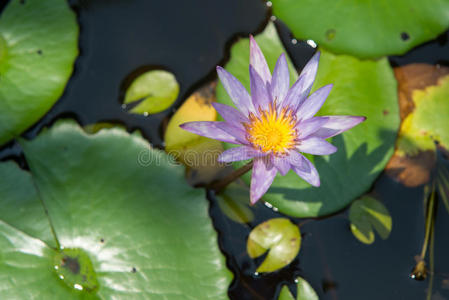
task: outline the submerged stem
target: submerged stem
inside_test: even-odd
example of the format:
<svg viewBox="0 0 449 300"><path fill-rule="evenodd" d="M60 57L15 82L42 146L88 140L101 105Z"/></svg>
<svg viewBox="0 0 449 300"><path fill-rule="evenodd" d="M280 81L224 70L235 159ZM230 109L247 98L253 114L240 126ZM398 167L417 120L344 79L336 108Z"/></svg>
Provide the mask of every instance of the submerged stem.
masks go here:
<svg viewBox="0 0 449 300"><path fill-rule="evenodd" d="M425 229L426 227L425 237L421 253L421 259L424 260L428 246L429 240L431 233L432 226L433 220L435 201L435 182L433 182L432 186L432 190L426 214L426 220Z"/></svg>
<svg viewBox="0 0 449 300"><path fill-rule="evenodd" d="M252 168L253 164L253 160L245 165L234 171L222 179L218 181L211 183L208 187L208 188L213 190L218 194L231 183L233 182L249 171Z"/></svg>
<svg viewBox="0 0 449 300"><path fill-rule="evenodd" d="M429 244L429 240L433 238L434 220L435 214L435 180L432 183L432 188L429 200L427 204L425 224L425 236L420 256L411 274L411 278L418 280L422 280L426 278L427 274L427 269L426 265L425 260L426 255ZM431 257L432 260L431 264L433 263L433 257ZM431 252L431 256L434 254ZM433 266L431 265L431 269ZM433 247L433 245L430 246Z"/></svg>

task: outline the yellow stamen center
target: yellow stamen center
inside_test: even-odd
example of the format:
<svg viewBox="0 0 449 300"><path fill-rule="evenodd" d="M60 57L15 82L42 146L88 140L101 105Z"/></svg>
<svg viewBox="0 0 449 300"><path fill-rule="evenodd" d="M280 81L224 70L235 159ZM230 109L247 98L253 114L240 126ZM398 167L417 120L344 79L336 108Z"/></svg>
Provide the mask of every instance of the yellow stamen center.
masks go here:
<svg viewBox="0 0 449 300"><path fill-rule="evenodd" d="M278 154L285 154L287 150L294 148L297 143L297 139L298 135L295 127L296 121L290 110L284 109L278 112L275 105L271 105L267 111L259 110L259 116L255 116L252 112L249 116L250 123L244 124L247 134L247 139L254 147L259 149L264 152Z"/></svg>

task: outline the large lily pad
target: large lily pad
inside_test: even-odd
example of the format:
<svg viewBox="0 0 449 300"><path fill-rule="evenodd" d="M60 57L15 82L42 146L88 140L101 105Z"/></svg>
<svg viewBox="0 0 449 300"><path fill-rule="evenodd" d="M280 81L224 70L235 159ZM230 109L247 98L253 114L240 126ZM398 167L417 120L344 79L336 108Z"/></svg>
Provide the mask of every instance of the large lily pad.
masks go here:
<svg viewBox="0 0 449 300"><path fill-rule="evenodd" d="M391 67L386 59L375 61L358 59L350 56L334 55L326 51L322 51L318 73L313 90L333 82L334 87L319 114L326 115L359 115L367 117L367 121L337 137L333 138L332 143L339 148L338 152L330 156L315 157L314 162L322 179L320 188L312 187L291 171L284 177L278 175L263 199L279 209L282 213L299 217L313 217L332 213L344 207L368 189L387 163L394 150L394 143L399 123L396 84ZM225 66L235 76L249 89L248 68L248 40L242 40L232 47L230 62ZM269 65L273 66L278 55L284 51L275 32L269 27L256 38L263 52L268 53L267 57ZM233 103L221 86L217 90L217 100L228 105ZM243 178L249 183L249 175Z"/></svg>
<svg viewBox="0 0 449 300"><path fill-rule="evenodd" d="M20 134L45 114L62 94L65 86L73 70L74 61L78 53L77 41L78 37L78 30L75 13L70 9L66 0L25 0L11 0L0 16L0 145Z"/></svg>
<svg viewBox="0 0 449 300"><path fill-rule="evenodd" d="M399 0L386 2L374 0L363 1L355 0L343 0L339 1L331 0L272 0L274 14L287 24L297 38L304 39L312 39L321 46L336 53L349 54L363 58L379 57L384 55L403 54L415 46L432 39L449 27L449 2L437 0Z"/></svg>
<svg viewBox="0 0 449 300"><path fill-rule="evenodd" d="M183 179L183 167L172 164L168 156L161 151L152 149L138 134L131 135L120 129L105 129L93 135L85 134L80 127L72 122L60 122L30 142L20 141L32 173L21 170L13 163L9 162L0 164L0 173L5 174L9 172L12 176L2 176L0 195L2 206L0 213L0 277L4 283L1 288L2 298L11 299L227 299L227 291L231 278L217 244L217 237L208 215L208 205L203 192L189 187ZM150 165L144 167L139 159L143 154L153 161ZM51 238L50 228L54 228L56 239ZM49 220L45 215L43 204L48 212ZM15 199L23 199L14 203Z"/></svg>

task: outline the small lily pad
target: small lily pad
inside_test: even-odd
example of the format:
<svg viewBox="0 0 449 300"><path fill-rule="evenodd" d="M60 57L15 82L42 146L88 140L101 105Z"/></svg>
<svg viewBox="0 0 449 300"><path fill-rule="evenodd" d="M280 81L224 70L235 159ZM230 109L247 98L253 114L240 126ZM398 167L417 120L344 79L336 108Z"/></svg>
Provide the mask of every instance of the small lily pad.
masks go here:
<svg viewBox="0 0 449 300"><path fill-rule="evenodd" d="M170 120L167 126L164 137L165 145L165 150L180 162L187 166L189 173L189 180L192 184L210 182L214 180L219 173L225 166L217 162L217 158L223 151L223 147L221 142L191 133L179 127L183 123L195 121L215 121L217 117L217 113L212 104L215 100L215 94L216 82L212 82L202 87L193 93L182 105L176 112Z"/></svg>
<svg viewBox="0 0 449 300"><path fill-rule="evenodd" d="M223 213L230 219L238 223L243 223L241 224L250 223L254 218L254 214L249 205L248 198L249 200L249 190L246 186L244 187L234 183L228 186L221 194L217 195L217 201L220 208Z"/></svg>
<svg viewBox="0 0 449 300"><path fill-rule="evenodd" d="M306 280L301 277L297 277L296 281L297 283L297 295L296 300L318 300L319 298L315 291L312 287ZM294 296L292 295L287 286L283 286L279 295L278 300L295 300Z"/></svg>
<svg viewBox="0 0 449 300"><path fill-rule="evenodd" d="M342 0L338 1L332 0L271 0L273 13L283 21L292 31L295 36L300 39L311 39L330 51L340 54L348 54L364 58L371 58L389 55L396 55L403 54L417 45L435 38L449 26L449 2L437 0L398 0L386 2L375 0Z"/></svg>
<svg viewBox="0 0 449 300"><path fill-rule="evenodd" d="M131 84L126 91L124 102L126 108L129 112L139 114L153 114L161 112L167 109L174 103L178 96L180 87L174 75L168 71L162 70L151 70L137 77Z"/></svg>
<svg viewBox="0 0 449 300"><path fill-rule="evenodd" d="M299 252L301 241L300 229L288 219L284 218L274 218L260 224L252 230L248 238L247 245L247 252L251 258L256 258L262 255L268 251L268 255L262 263L257 269L256 272L273 272L284 267L292 262Z"/></svg>
<svg viewBox="0 0 449 300"><path fill-rule="evenodd" d="M354 201L350 208L349 216L351 231L358 240L366 244L371 244L375 241L374 228L382 239L387 239L392 229L392 219L386 207L379 201L369 196L365 196L355 201Z"/></svg>
<svg viewBox="0 0 449 300"><path fill-rule="evenodd" d="M0 145L19 135L43 116L61 96L68 80L72 73L75 59L78 54L78 28L75 14L70 8L66 0L11 0L0 15Z"/></svg>

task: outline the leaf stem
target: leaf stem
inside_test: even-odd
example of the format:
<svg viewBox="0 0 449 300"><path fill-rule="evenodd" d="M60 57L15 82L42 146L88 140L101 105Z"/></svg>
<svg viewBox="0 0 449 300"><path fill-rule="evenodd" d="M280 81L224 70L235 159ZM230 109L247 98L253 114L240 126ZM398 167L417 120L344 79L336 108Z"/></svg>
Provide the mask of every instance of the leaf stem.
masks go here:
<svg viewBox="0 0 449 300"><path fill-rule="evenodd" d="M253 160L245 165L234 171L222 179L214 182L209 185L208 188L213 190L218 194L226 188L229 184L233 182L249 171L252 168L253 164Z"/></svg>
<svg viewBox="0 0 449 300"><path fill-rule="evenodd" d="M431 233L431 230L433 226L433 220L435 201L435 182L433 182L432 187L432 193L431 193L429 202L426 214L426 220L425 229L426 227L425 237L421 253L421 260L424 260L428 246L429 241Z"/></svg>
<svg viewBox="0 0 449 300"><path fill-rule="evenodd" d="M430 198L427 204L426 212L425 227L425 236L422 248L421 253L413 270L411 274L411 278L418 280L422 280L426 278L428 272L425 261L428 245L429 247L429 240L433 239L434 220L435 214L435 195L436 191L435 186L435 180L433 180L432 185L431 191ZM433 256L431 258L431 270L433 267ZM431 248L433 247L433 241L431 241ZM433 249L430 249L432 253ZM429 254L432 256L433 253ZM432 283L430 283L430 288Z"/></svg>

